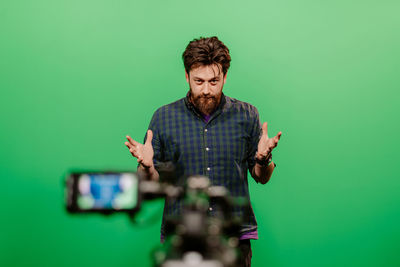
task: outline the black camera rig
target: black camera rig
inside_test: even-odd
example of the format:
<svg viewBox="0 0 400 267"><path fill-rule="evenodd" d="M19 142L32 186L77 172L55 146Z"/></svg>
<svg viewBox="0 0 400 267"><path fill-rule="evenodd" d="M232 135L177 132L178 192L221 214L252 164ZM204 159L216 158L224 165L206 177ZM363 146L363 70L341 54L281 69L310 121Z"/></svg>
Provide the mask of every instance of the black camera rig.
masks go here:
<svg viewBox="0 0 400 267"><path fill-rule="evenodd" d="M161 182L147 181L134 172L73 171L67 176L66 185L66 208L69 213L96 213L111 214L117 212L123 212L129 214L132 219L140 209L141 203L151 199L164 198L168 201L178 199L183 200L183 210L179 216L166 216L165 221L165 243L152 251L154 266L167 267L193 266L200 267L239 267L240 252L237 248L239 243L239 232L242 218L233 217L233 207L249 205L248 201L243 198L232 198L225 187L210 185L210 181L207 177L196 175L187 177L185 186L180 187L174 185L174 174L172 169L160 171ZM210 216L209 210L211 201L215 210Z"/></svg>

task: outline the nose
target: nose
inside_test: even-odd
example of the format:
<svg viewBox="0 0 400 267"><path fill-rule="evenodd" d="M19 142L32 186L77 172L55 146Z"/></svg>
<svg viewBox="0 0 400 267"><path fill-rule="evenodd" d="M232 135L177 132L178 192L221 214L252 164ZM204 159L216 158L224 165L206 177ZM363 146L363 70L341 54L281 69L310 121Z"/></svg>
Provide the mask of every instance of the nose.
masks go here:
<svg viewBox="0 0 400 267"><path fill-rule="evenodd" d="M203 94L205 95L209 95L211 93L210 86L207 82L204 84L203 90Z"/></svg>

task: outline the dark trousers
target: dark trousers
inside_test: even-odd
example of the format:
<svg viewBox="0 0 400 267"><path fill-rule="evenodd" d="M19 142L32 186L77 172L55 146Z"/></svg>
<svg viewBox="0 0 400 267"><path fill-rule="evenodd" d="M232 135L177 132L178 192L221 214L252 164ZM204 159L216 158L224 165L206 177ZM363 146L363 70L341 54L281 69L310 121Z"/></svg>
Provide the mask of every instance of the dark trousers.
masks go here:
<svg viewBox="0 0 400 267"><path fill-rule="evenodd" d="M241 240L239 241L239 245L238 247L241 253L240 260L239 259L240 265L241 266L246 267L250 267L251 265L252 252L251 247L250 239L244 239L246 240Z"/></svg>

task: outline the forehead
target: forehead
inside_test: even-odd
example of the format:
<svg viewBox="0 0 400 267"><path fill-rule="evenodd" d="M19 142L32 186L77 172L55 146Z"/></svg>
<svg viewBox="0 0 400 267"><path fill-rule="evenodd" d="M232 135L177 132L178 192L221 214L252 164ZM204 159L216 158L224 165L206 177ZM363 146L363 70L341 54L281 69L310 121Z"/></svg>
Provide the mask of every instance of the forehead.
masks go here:
<svg viewBox="0 0 400 267"><path fill-rule="evenodd" d="M201 65L196 67L192 67L192 68L190 71L190 75L191 77L195 77L203 79L210 79L223 76L223 74L222 69L220 65L212 64L214 65Z"/></svg>

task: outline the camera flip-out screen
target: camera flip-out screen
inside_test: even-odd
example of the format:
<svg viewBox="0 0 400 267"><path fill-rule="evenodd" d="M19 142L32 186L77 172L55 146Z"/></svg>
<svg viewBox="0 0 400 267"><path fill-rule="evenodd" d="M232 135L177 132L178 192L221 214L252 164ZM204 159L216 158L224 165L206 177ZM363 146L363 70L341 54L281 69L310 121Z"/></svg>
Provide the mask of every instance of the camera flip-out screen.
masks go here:
<svg viewBox="0 0 400 267"><path fill-rule="evenodd" d="M133 211L138 208L139 202L138 188L139 180L138 176L134 173L127 172L113 173L89 172L85 173L71 173L67 181L67 206L69 211L76 212L96 212Z"/></svg>

